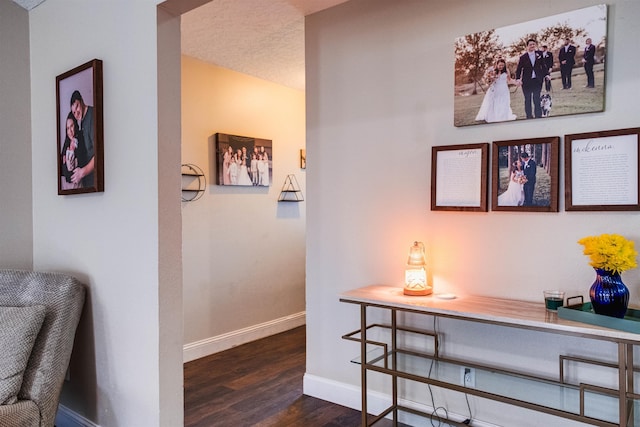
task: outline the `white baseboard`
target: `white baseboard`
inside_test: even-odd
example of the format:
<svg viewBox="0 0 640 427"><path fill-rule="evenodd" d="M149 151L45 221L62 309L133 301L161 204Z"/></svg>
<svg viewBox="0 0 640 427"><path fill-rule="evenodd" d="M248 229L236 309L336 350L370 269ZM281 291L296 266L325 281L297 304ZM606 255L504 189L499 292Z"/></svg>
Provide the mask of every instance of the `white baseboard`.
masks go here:
<svg viewBox="0 0 640 427"><path fill-rule="evenodd" d="M361 394L360 387L335 381L309 374L305 374L303 380L303 394L314 397L360 411L361 409ZM391 405L391 396L379 392L369 391L367 404L369 413L379 414ZM415 415L407 413L402 413L400 417L399 421L408 425L425 425L425 418ZM399 399L399 403L404 406L428 413L432 412L433 408L429 406L410 401ZM462 422L467 418L466 416L449 412L448 416L451 421ZM473 424L474 427L499 427L499 426L474 419Z"/></svg>
<svg viewBox="0 0 640 427"><path fill-rule="evenodd" d="M63 405L59 405L57 415L56 413L55 426L58 427L99 427L98 425L80 415L68 408Z"/></svg>
<svg viewBox="0 0 640 427"><path fill-rule="evenodd" d="M353 409L361 411L361 396L360 387L328 379L305 373L303 377L303 394L331 402ZM369 412L378 413L385 409L391 400L390 397L370 390L368 394L368 406Z"/></svg>
<svg viewBox="0 0 640 427"><path fill-rule="evenodd" d="M187 344L183 346L183 361L188 362L229 349L233 347L263 338L301 326L306 323L306 312L300 312L298 313L246 328Z"/></svg>

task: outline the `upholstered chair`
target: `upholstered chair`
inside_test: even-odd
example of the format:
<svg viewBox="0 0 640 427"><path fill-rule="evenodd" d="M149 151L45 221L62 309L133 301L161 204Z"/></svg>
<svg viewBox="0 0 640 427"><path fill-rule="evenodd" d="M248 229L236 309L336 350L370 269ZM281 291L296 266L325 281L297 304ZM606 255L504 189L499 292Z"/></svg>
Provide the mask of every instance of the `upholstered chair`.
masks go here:
<svg viewBox="0 0 640 427"><path fill-rule="evenodd" d="M77 279L64 274L14 270L0 270L0 427L50 427L54 425L60 394L70 359L76 330L85 300L85 288Z"/></svg>

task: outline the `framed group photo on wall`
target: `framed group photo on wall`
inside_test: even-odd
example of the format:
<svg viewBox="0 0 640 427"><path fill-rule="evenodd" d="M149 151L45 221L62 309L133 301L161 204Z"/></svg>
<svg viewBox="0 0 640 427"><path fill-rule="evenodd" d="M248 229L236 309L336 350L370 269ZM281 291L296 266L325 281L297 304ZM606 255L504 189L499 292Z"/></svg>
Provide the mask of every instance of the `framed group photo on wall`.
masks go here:
<svg viewBox="0 0 640 427"><path fill-rule="evenodd" d="M269 187L272 180L272 169L273 153L272 140L221 133L215 133L216 164L217 168L216 179L217 185L230 186L240 186Z"/></svg>
<svg viewBox="0 0 640 427"><path fill-rule="evenodd" d="M546 212L558 212L558 191L559 137L546 137L529 139L500 141L493 142L492 159L492 180L493 184L492 199L492 210L499 211L523 211Z"/></svg>
<svg viewBox="0 0 640 427"><path fill-rule="evenodd" d="M625 129L566 135L564 140L565 146L565 210L570 211L629 211L640 210L640 180L638 171L640 160L639 140L640 136L640 128Z"/></svg>
<svg viewBox="0 0 640 427"><path fill-rule="evenodd" d="M432 146L431 191L431 210L486 212L488 208L487 200L488 180L487 176L488 164L488 143L442 146Z"/></svg>
<svg viewBox="0 0 640 427"><path fill-rule="evenodd" d="M559 14L527 21L504 27L488 29L456 38L454 45L454 126L464 126L604 111L607 44L607 4L600 4Z"/></svg>
<svg viewBox="0 0 640 427"><path fill-rule="evenodd" d="M102 60L94 59L56 77L57 157L58 194L63 195L104 191L103 152L103 99L102 76Z"/></svg>

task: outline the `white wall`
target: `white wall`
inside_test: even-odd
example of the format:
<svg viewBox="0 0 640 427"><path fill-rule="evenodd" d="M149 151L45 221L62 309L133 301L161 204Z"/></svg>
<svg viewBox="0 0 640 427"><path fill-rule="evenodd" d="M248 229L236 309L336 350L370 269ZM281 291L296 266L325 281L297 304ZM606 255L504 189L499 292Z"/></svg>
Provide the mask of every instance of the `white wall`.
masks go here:
<svg viewBox="0 0 640 427"><path fill-rule="evenodd" d="M305 195L305 171L299 168L299 150L305 146L305 104L303 92L211 65L189 57L182 58L182 162L195 164L205 171L207 186L201 199L182 204L183 222L183 281L184 285L185 343L198 346L198 342L304 312L305 250L305 203L277 203L278 197L287 174L295 174ZM270 187L225 187L216 185L215 146L213 135L218 132L273 140L273 180ZM286 322L278 322L286 329Z"/></svg>
<svg viewBox="0 0 640 427"><path fill-rule="evenodd" d="M99 426L174 426L183 423L182 390L182 315L181 310L179 152L179 20L164 11L159 20L155 0L95 2L48 0L29 13L31 52L31 89L33 204L33 253L35 269L65 271L75 275L88 284L88 299L79 330L71 368L71 382L66 384L61 403ZM56 166L55 76L95 58L103 59L105 192L62 197L57 195ZM157 55L159 38L164 44L161 55ZM159 83L170 87L159 89ZM159 61L162 73L158 76Z"/></svg>
<svg viewBox="0 0 640 427"><path fill-rule="evenodd" d="M355 0L306 18L308 198L307 258L307 372L304 392L346 404L359 405L359 399L350 400L359 381L359 368L348 361L358 353L358 345L341 340L340 335L359 326L358 308L337 302L340 292L375 283L401 286L408 248L415 239L425 241L435 292L467 293L540 301L543 288L562 288L569 294L586 294L595 276L576 241L583 236L617 231L640 244L637 212L565 212L561 187L560 213L480 213L430 212L431 146L485 142L633 127L638 125L634 94L640 89L636 45L640 5L632 0L609 1L609 19L606 112L463 128L453 127L453 40L459 36L585 7L600 2L571 0L560 2L545 0L526 4L497 0L475 2L452 0L446 2ZM445 352L492 358L498 364L534 367L538 371L554 370L557 362L545 360L539 346L530 343L541 341L579 353L584 343L489 326L467 326L444 320L440 325L447 338ZM530 418L525 411L472 399L472 405L478 418L502 425L576 425L556 418ZM640 304L640 269L622 275L631 292L632 304ZM438 394L439 401L462 414L467 413L463 397ZM588 353L610 357L611 348L595 345ZM324 385L331 393L318 392Z"/></svg>
<svg viewBox="0 0 640 427"><path fill-rule="evenodd" d="M32 178L30 173L31 155L30 105L29 68L29 26L28 13L12 1L1 1L0 6L0 68L0 152L0 197L3 205L0 211L0 268L31 269L33 260L32 249L32 202L31 198Z"/></svg>

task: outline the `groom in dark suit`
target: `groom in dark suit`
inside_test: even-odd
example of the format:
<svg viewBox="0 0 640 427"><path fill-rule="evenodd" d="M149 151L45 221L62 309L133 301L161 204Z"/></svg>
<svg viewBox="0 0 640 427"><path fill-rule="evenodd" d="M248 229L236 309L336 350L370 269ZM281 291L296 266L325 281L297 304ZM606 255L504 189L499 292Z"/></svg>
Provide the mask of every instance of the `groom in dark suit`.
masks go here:
<svg viewBox="0 0 640 427"><path fill-rule="evenodd" d="M576 50L575 46L571 45L570 38L567 37L565 40L565 45L561 47L558 54L558 58L560 63L560 68L562 81L563 85L563 89L571 89L572 85L571 76L573 67L575 63L575 58Z"/></svg>
<svg viewBox="0 0 640 427"><path fill-rule="evenodd" d="M528 181L523 185L524 197L524 201L523 206L533 206L533 196L535 188L536 180L537 165L535 161L529 157L529 153L524 152L520 155L523 165L523 169L524 175Z"/></svg>
<svg viewBox="0 0 640 427"><path fill-rule="evenodd" d="M527 50L524 54L520 56L516 72L516 78L519 85L521 85L525 100L525 112L528 119L534 117L534 113L536 118L542 117L542 111L540 101L540 95L544 78L549 72L541 51L537 50L537 42L531 38L527 42Z"/></svg>

